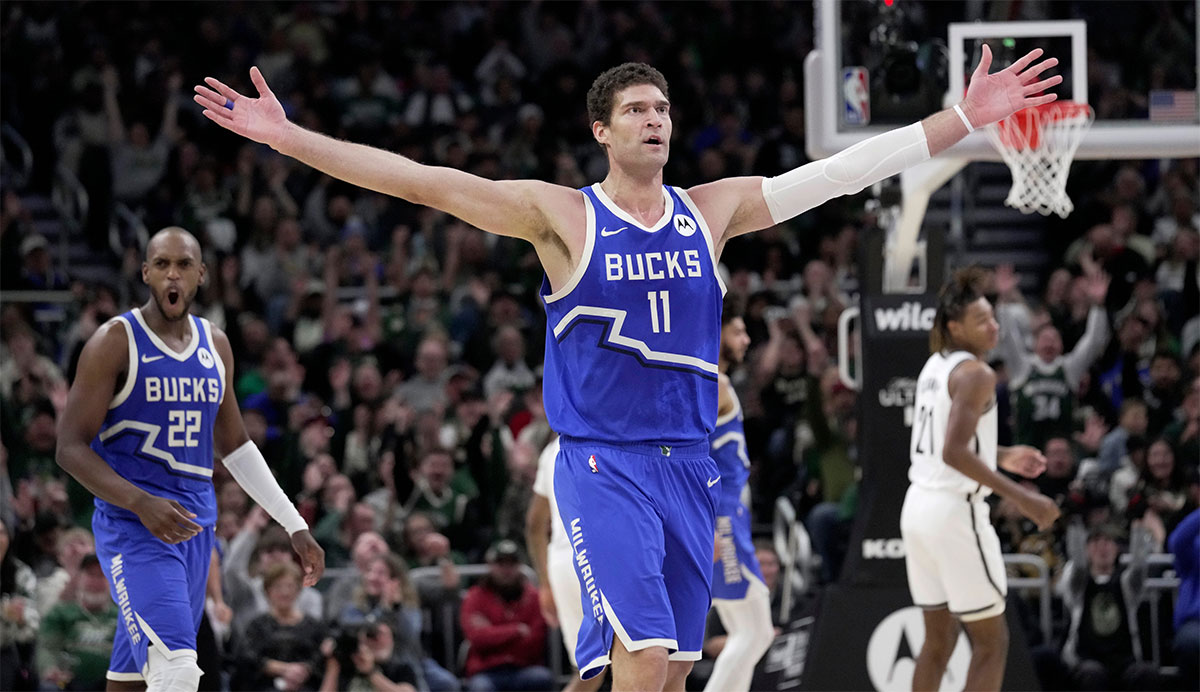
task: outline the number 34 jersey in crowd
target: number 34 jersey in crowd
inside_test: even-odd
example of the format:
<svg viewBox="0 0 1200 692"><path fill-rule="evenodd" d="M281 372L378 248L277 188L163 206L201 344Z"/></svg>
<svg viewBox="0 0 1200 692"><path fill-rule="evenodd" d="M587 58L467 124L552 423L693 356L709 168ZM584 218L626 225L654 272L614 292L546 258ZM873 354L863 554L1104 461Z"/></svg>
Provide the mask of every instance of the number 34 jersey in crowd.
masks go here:
<svg viewBox="0 0 1200 692"><path fill-rule="evenodd" d="M715 426L721 306L724 287L716 268L713 240L705 221L685 191L664 185L665 212L654 225L646 227L615 205L598 184L583 189L587 218L586 244L578 266L567 284L553 294L547 280L541 288L548 316L543 399L551 428L568 437L610 441L687 444L704 441Z"/></svg>
<svg viewBox="0 0 1200 692"><path fill-rule="evenodd" d="M212 480L214 456L213 429L226 384L224 366L213 345L209 321L188 315L192 336L185 350L178 352L167 346L147 325L139 308L115 318L123 324L129 341L129 359L125 382L109 404L109 411L91 447L122 477L153 495L177 500L184 508L198 515L194 521L204 527L216 523L216 503ZM96 507L110 516L138 521L134 514L96 497Z"/></svg>

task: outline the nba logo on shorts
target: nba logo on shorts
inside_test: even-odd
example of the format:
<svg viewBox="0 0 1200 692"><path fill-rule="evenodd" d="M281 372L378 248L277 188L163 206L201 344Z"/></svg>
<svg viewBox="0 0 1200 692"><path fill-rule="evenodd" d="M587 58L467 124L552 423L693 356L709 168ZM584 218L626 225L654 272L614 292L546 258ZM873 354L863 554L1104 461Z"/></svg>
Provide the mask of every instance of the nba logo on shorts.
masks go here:
<svg viewBox="0 0 1200 692"><path fill-rule="evenodd" d="M590 455L588 461L589 467L593 473L598 473L598 469L594 455Z"/></svg>
<svg viewBox="0 0 1200 692"><path fill-rule="evenodd" d="M868 70L864 67L846 67L842 73L842 85L844 108L843 107L844 120L847 125L864 126L868 125L870 121L870 98Z"/></svg>

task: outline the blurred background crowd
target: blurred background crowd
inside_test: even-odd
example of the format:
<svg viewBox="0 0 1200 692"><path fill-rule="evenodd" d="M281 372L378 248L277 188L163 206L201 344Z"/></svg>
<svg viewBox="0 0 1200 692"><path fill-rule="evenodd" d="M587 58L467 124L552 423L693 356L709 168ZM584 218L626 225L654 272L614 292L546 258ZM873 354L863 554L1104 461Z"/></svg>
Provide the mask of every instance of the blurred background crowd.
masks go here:
<svg viewBox="0 0 1200 692"><path fill-rule="evenodd" d="M116 613L90 545L91 497L54 464L55 427L82 343L107 319L145 301L138 230L179 224L199 236L210 275L192 310L228 332L239 367L234 387L250 432L326 550L331 576L315 589L301 587L287 537L216 467L220 515L208 623L216 644L204 689L347 689L356 677L373 688L492 689L521 669L527 686L552 684L547 633L524 547L525 519L540 450L552 439L540 398L544 316L536 291L542 275L531 246L487 235L441 213L351 187L218 129L200 117L187 88L210 74L249 94L248 66L258 65L294 121L316 130L492 178L533 177L579 188L605 177L605 155L592 141L583 98L593 76L627 59L653 63L670 81L674 132L666 182L684 187L729 175L773 175L806 163L801 63L812 46L812 5L805 3L46 3L8 2L0 10L2 124L27 142L31 165L18 176L7 166L0 217L0 422L1 688L92 689L104 675ZM1006 550L1044 557L1058 582L1052 638L1035 637L1046 671L1066 687L1164 685L1163 667L1195 666L1172 655L1175 627L1195 638L1199 604L1167 597L1150 609L1130 578L1114 631L1097 622L1089 598L1133 557L1171 552L1173 530L1200 504L1200 365L1197 276L1200 189L1196 160L1076 163L1071 184L1077 211L1046 240L1053 266L1032 275L1001 265L993 278L1003 341L996 353L1003 443L1038 445L1050 463L1037 488L1061 502L1065 519L1043 534L1002 501L994 512ZM779 495L789 498L812 538L817 585L836 581L858 495L856 393L840 382L833 361L838 317L860 294L859 245L879 224L865 194L834 201L787 223L728 243L721 268L753 341L746 363L732 375L745 409L754 516L768 527ZM69 230L45 213L65 179L86 193L86 210ZM1137 31L1128 45L1107 53L1106 69L1132 81L1149 69ZM1194 3L1158 3L1152 18L1195 23ZM773 589L779 561L765 542L759 554Z"/></svg>

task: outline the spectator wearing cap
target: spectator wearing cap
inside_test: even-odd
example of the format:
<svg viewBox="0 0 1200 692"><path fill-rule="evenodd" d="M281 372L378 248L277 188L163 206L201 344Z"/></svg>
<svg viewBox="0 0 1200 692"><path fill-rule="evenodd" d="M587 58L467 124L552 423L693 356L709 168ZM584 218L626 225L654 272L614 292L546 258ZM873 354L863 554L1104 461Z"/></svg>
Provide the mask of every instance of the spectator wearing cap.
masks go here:
<svg viewBox="0 0 1200 692"><path fill-rule="evenodd" d="M1141 522L1134 522L1130 538L1131 560L1127 566L1119 563L1121 530L1112 524L1100 524L1086 531L1080 523L1071 524L1067 532L1067 561L1057 588L1070 616L1070 627L1061 655L1077 690L1154 690L1162 687L1155 667L1143 661L1136 611L1144 592L1147 573L1147 557L1152 547L1152 538Z"/></svg>
<svg viewBox="0 0 1200 692"><path fill-rule="evenodd" d="M468 676L467 688L473 692L491 692L497 690L551 690L554 684L553 673L544 665L545 653L546 624L541 614L537 590L522 573L518 545L510 540L500 540L487 551L488 572L479 583L468 590L461 607L460 617L465 639L469 645L464 673Z"/></svg>
<svg viewBox="0 0 1200 692"><path fill-rule="evenodd" d="M64 593L64 598L51 607L42 618L37 637L37 667L43 685L52 685L55 689L76 690L100 690L105 684L119 612L109 593L109 587L102 567L94 554L89 553L80 559L75 587L70 595Z"/></svg>
<svg viewBox="0 0 1200 692"><path fill-rule="evenodd" d="M20 253L23 262L20 275L19 288L23 290L65 290L68 286L67 278L53 268L48 240L42 234L34 233L25 237L20 244Z"/></svg>

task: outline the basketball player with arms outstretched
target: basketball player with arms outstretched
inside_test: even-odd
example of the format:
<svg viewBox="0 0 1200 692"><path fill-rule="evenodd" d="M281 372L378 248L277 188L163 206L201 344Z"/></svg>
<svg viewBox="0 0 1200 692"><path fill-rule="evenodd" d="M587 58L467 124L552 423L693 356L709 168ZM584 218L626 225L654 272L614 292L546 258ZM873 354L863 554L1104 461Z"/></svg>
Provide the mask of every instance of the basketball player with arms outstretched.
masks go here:
<svg viewBox="0 0 1200 692"><path fill-rule="evenodd" d="M490 181L455 169L427 166L379 149L329 138L291 123L257 67L249 72L259 97L246 97L211 77L194 89L204 115L215 123L352 184L442 210L488 232L525 239L533 245L546 274L542 292L548 319L544 398L549 423L562 437L555 477L556 497L575 555L585 614L576 651L582 677L592 677L611 661L615 690L682 690L693 661L700 659L711 574L719 477L707 450L717 415L719 331L723 287L716 265L728 239L780 223L833 197L856 192L946 149L970 131L1055 96L1041 93L1062 79L1040 75L1057 62L1034 51L1003 70L988 75L992 55L986 47L963 103L912 125L874 137L841 153L773 178L747 177L723 179L685 190L662 184L672 136L667 82L660 72L645 64L628 63L601 73L588 92L587 104L593 137L607 152L610 170L603 182L577 190L533 180Z"/></svg>
<svg viewBox="0 0 1200 692"><path fill-rule="evenodd" d="M147 689L153 692L195 692L201 680L195 648L214 546L217 505L212 481L214 458L220 458L243 490L287 529L304 566L306 586L315 584L324 570L324 553L274 478L263 457L246 432L236 399L229 390L234 364L228 336L205 320L188 313L205 273L199 243L186 229L171 227L154 234L147 246L141 277L151 290L148 302L103 324L85 345L58 431L57 462L96 496L93 522L96 550L121 613L106 680L109 691Z"/></svg>
<svg viewBox="0 0 1200 692"><path fill-rule="evenodd" d="M1004 614L1007 585L999 539L992 526L986 497L993 492L1011 501L1042 530L1052 525L1060 514L1055 501L996 472L997 467L1033 479L1045 469L1045 459L1034 447L998 447L995 374L982 357L996 346L999 330L991 305L980 290L987 273L978 267L959 270L941 291L930 342L932 354L918 376L910 450L909 486L900 517L910 591L915 604L924 610L925 638L914 669L913 690L937 690L962 628L966 630L972 649L965 690L999 690L1002 681L1008 646L1008 632Z"/></svg>
<svg viewBox="0 0 1200 692"><path fill-rule="evenodd" d="M730 302L726 301L722 314L718 415L710 441L711 454L721 478L717 511L716 552L712 578L713 605L726 632L725 643L715 661L712 673L705 688L705 692L744 692L750 689L755 666L770 646L775 634L770 611L770 593L764 581L756 555L750 528L751 520L747 499L750 462L747 455L740 402L729 378L730 369L743 361L750 341L743 318L736 313Z"/></svg>

